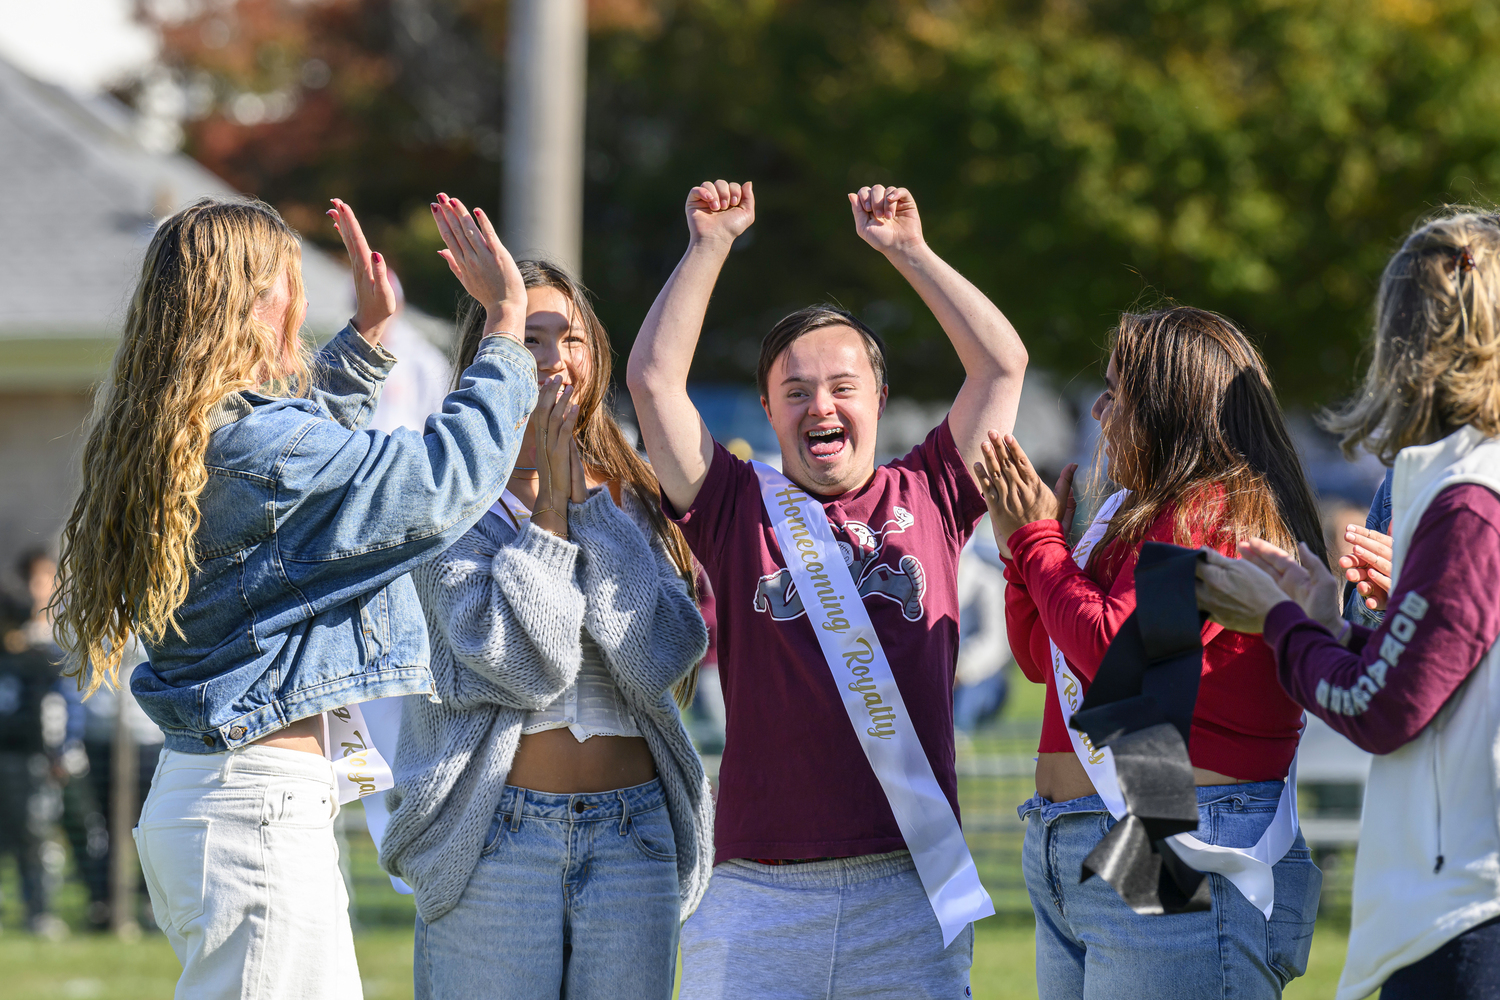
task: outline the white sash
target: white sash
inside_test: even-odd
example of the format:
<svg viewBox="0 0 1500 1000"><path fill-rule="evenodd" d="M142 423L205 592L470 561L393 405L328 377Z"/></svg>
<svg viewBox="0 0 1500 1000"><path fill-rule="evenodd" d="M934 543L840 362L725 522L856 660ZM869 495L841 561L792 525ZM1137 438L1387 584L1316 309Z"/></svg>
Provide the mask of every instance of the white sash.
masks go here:
<svg viewBox="0 0 1500 1000"><path fill-rule="evenodd" d="M390 766L377 748L359 706L355 704L324 712L325 756L332 762L339 803L345 804L361 797L392 788L394 780Z"/></svg>
<svg viewBox="0 0 1500 1000"><path fill-rule="evenodd" d="M499 500L491 506L490 512L507 520L519 531L532 516L531 510L514 495L510 490L506 489Z"/></svg>
<svg viewBox="0 0 1500 1000"><path fill-rule="evenodd" d="M761 462L753 462L766 508L784 558L861 745L886 796L943 933L945 948L972 922L996 912L983 887L952 807L938 783L916 734L876 632L832 532L823 507L779 472Z"/></svg>
<svg viewBox="0 0 1500 1000"><path fill-rule="evenodd" d="M1297 837L1299 826L1296 796L1297 760L1294 756L1274 817L1258 842L1250 848L1234 848L1207 844L1190 834L1178 834L1169 839L1172 848L1185 863L1198 871L1219 873L1230 881L1269 921L1274 907L1274 882L1271 868L1284 857ZM1103 802L1118 821L1126 812L1109 747L1095 749L1087 736L1069 726L1068 732L1073 748ZM1055 643L1050 643L1057 699L1065 722L1071 719L1084 697L1081 686ZM1109 522L1131 491L1121 490L1108 498L1074 550L1073 557L1080 569L1085 566L1089 555L1108 529Z"/></svg>

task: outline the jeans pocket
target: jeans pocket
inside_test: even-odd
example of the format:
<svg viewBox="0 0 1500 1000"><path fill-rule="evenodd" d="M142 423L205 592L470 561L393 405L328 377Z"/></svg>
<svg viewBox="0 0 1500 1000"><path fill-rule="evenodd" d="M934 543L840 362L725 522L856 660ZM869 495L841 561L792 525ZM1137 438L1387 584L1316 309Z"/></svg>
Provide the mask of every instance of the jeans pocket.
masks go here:
<svg viewBox="0 0 1500 1000"><path fill-rule="evenodd" d="M649 859L662 861L675 861L677 856L675 838L666 806L662 806L644 813L632 814L630 818L630 835L633 843Z"/></svg>
<svg viewBox="0 0 1500 1000"><path fill-rule="evenodd" d="M332 787L318 782L307 780L288 783L273 784L265 790L263 820L267 826L314 828L331 826L337 810Z"/></svg>
<svg viewBox="0 0 1500 1000"><path fill-rule="evenodd" d="M210 824L208 819L170 823L148 823L134 830L139 859L150 897L155 921L163 930L182 929L203 914L205 907L208 841Z"/></svg>
<svg viewBox="0 0 1500 1000"><path fill-rule="evenodd" d="M1299 834L1297 842L1273 869L1275 901L1268 927L1269 964L1281 979L1283 986L1306 972L1322 885L1322 873L1311 859L1310 853Z"/></svg>
<svg viewBox="0 0 1500 1000"><path fill-rule="evenodd" d="M502 839L508 827L509 820L497 812L492 819L490 827L486 837L485 843L480 855L481 859L490 857L499 848Z"/></svg>

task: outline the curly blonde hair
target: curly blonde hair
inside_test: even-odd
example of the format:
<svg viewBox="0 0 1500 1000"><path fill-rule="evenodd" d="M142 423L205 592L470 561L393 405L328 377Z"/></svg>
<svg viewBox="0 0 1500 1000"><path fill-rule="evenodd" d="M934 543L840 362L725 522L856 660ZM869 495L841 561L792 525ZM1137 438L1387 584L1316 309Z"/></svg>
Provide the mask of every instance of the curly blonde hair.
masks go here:
<svg viewBox="0 0 1500 1000"><path fill-rule="evenodd" d="M1500 434L1500 215L1450 208L1414 228L1383 271L1376 301L1372 359L1358 395L1341 410L1325 415L1324 425L1342 436L1341 446L1348 456L1362 445L1390 466L1402 448L1436 441L1469 424L1488 437Z"/></svg>
<svg viewBox="0 0 1500 1000"><path fill-rule="evenodd" d="M198 500L208 480L205 464L212 410L226 395L249 388L280 395L304 393L309 383L308 356L298 336L303 300L299 238L272 207L258 201L202 199L160 223L147 249L110 376L99 388L83 457L82 487L63 535L55 608L58 640L70 654L68 671L90 695L103 683L117 684L121 656L131 631L149 643L163 639L169 629L183 635L175 613L185 601L197 562L193 539L200 522ZM285 273L293 303L284 329L274 330L251 315L256 302L276 287Z"/></svg>

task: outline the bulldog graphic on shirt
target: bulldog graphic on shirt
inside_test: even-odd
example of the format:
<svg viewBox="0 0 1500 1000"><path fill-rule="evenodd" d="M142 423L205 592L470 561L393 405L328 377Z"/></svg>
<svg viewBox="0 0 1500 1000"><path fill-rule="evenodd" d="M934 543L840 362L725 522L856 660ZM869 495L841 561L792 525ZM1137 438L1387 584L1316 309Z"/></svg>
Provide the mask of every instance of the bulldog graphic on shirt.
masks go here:
<svg viewBox="0 0 1500 1000"><path fill-rule="evenodd" d="M904 533L916 520L904 507L894 506L894 517L877 530L862 522L852 520L839 524L829 522L851 576L856 580L860 597L877 595L900 605L904 619L915 622L923 617L923 600L926 590L926 575L920 560L911 554L902 555L894 566L881 560L888 536ZM780 621L795 619L804 615L805 610L790 573L786 568L759 578L753 602L756 612L768 612L773 620Z"/></svg>

